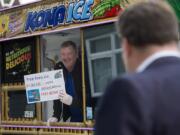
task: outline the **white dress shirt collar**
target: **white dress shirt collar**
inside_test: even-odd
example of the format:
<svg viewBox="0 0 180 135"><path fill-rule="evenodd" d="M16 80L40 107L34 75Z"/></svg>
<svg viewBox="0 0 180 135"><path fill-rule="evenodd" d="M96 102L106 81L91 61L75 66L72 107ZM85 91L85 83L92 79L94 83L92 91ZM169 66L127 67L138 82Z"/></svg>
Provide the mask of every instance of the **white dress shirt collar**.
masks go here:
<svg viewBox="0 0 180 135"><path fill-rule="evenodd" d="M137 72L141 72L145 70L148 66L156 60L163 57L170 57L168 56L173 57L179 57L180 59L180 53L177 51L162 51L158 52L150 56L143 61L142 64L139 65L136 71Z"/></svg>

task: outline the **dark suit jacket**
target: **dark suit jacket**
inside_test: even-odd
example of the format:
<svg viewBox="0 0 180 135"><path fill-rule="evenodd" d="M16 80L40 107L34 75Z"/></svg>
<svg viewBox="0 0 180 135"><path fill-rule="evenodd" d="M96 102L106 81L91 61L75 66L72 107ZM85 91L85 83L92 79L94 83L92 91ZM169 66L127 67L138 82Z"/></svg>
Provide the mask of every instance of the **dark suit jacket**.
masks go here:
<svg viewBox="0 0 180 135"><path fill-rule="evenodd" d="M159 59L155 61L147 67L145 71L142 72L124 76L120 78L116 79L108 86L106 91L100 104L96 119L95 130L95 135L180 135L180 78L180 59L175 57L165 57Z"/></svg>

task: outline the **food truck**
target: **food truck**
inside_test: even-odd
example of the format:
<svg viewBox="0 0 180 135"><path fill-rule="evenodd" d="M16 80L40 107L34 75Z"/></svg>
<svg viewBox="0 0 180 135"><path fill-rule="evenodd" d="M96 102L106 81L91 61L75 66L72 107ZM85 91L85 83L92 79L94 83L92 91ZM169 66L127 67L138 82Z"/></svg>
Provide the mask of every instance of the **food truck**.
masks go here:
<svg viewBox="0 0 180 135"><path fill-rule="evenodd" d="M122 51L114 23L117 19L117 15L130 5L141 1L143 0L43 0L28 4L20 5L16 4L15 6L1 9L0 14L0 60L1 106L1 117L0 134L12 134L47 135L51 134L58 135L71 135L75 134L82 135L92 135L93 133L94 116L97 109L97 103L107 83L113 78L123 73L124 69L121 57ZM79 57L82 62L82 69L78 71L82 73L82 86L83 122L75 122L63 121L51 123L47 123L48 118L52 117L53 111L53 101L42 102L29 104L27 102L26 89L23 76L32 74L46 72L54 70L55 63L61 61L59 48L62 43L69 40L75 42L78 47ZM18 1L14 1L8 0L6 4L15 2L18 3ZM90 98L90 107L87 103L88 98ZM32 93L30 97L33 99L35 95ZM90 96L86 94L89 89ZM89 86L85 85L88 80Z"/></svg>

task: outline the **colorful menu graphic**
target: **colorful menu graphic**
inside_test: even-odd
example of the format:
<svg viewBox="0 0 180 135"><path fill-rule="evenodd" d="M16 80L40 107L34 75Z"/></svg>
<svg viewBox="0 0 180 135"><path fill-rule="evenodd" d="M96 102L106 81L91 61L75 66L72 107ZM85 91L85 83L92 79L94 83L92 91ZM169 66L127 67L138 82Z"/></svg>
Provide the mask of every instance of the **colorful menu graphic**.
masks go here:
<svg viewBox="0 0 180 135"><path fill-rule="evenodd" d="M6 41L4 44L3 42L2 51L3 66L2 70L3 76L2 74L4 83L18 82L22 82L23 80L23 76L26 74L30 74L35 72L35 38L25 38L27 39L23 39L11 41Z"/></svg>
<svg viewBox="0 0 180 135"><path fill-rule="evenodd" d="M25 10L21 10L19 11L14 12L10 14L9 15L9 21L7 35L5 36L10 37L11 37L21 33L23 32L25 23L26 16L26 12Z"/></svg>
<svg viewBox="0 0 180 135"><path fill-rule="evenodd" d="M25 23L26 15L26 10L19 10L21 11L17 11L10 13L9 14L0 16L0 38L11 37L12 37L21 33L23 33Z"/></svg>
<svg viewBox="0 0 180 135"><path fill-rule="evenodd" d="M120 11L124 10L123 9L123 6L120 6L120 0L95 0L92 10L93 16L94 14L94 19L103 18L114 17L118 15Z"/></svg>
<svg viewBox="0 0 180 135"><path fill-rule="evenodd" d="M5 10L4 14L0 15L0 39L22 35L29 35L37 33L38 34L49 31L49 32L67 27L71 27L88 23L95 23L112 20L112 17L115 17L121 12L128 6L132 4L144 0L79 0L73 1L69 0L58 0L53 2L47 1L39 2L39 3L29 7L20 7L15 10L9 10L7 13Z"/></svg>

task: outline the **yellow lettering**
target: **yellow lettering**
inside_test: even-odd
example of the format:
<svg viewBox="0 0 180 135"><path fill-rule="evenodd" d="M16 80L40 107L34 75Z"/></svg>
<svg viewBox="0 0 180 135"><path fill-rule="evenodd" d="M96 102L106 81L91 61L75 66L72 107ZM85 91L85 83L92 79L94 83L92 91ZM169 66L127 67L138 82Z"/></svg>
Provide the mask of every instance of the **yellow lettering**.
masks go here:
<svg viewBox="0 0 180 135"><path fill-rule="evenodd" d="M12 60L10 63L10 69L14 67L14 62Z"/></svg>
<svg viewBox="0 0 180 135"><path fill-rule="evenodd" d="M6 70L10 69L9 68L9 63L6 63Z"/></svg>

